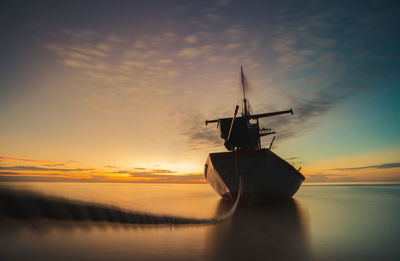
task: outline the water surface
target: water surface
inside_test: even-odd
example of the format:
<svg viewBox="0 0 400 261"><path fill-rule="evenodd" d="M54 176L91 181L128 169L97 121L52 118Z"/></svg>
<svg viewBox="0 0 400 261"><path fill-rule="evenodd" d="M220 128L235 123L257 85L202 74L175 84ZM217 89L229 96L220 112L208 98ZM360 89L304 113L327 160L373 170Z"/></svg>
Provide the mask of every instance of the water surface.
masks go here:
<svg viewBox="0 0 400 261"><path fill-rule="evenodd" d="M400 240L400 185L364 185L358 186L336 185L334 186L303 186L291 201L238 208L233 217L221 223L202 225L167 225L119 224L103 222L72 222L45 220L22 221L6 219L1 222L0 251L3 260L22 260L26 259L47 260L193 260L343 260L400 260L400 250L397 245ZM58 197L113 206L129 211L139 211L159 215L169 215L202 218L210 218L224 214L231 208L232 204L223 200L206 184L197 185L167 184L73 183L3 183L2 187L23 191L28 190L37 192L46 197Z"/></svg>

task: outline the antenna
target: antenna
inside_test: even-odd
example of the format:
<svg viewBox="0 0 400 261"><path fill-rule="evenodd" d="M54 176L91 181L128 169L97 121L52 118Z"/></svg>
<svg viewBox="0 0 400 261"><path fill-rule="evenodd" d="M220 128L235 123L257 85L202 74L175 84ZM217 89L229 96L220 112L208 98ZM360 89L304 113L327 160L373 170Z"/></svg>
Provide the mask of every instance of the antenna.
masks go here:
<svg viewBox="0 0 400 261"><path fill-rule="evenodd" d="M243 66L241 66L241 78L243 93L244 100L246 100L245 91L244 79Z"/></svg>
<svg viewBox="0 0 400 261"><path fill-rule="evenodd" d="M243 94L244 100L243 98L244 108L244 116L246 117L248 116L247 103L246 97L245 94L245 82L243 70L243 66L241 66L241 78L242 86Z"/></svg>

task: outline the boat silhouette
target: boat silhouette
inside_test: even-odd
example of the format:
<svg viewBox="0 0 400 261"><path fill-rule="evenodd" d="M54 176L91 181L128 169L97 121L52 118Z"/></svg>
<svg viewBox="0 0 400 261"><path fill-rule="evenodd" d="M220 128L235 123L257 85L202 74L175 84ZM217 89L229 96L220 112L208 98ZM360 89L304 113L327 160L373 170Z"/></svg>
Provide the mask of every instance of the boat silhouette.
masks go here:
<svg viewBox="0 0 400 261"><path fill-rule="evenodd" d="M212 186L215 191L225 199L235 199L238 195L240 183L240 175L242 182L242 198L251 201L259 199L272 198L290 198L297 192L305 178L301 173L286 161L271 151L271 148L275 137L273 138L269 148L262 148L261 137L276 133L270 129L260 127L259 119L269 117L285 114L294 114L292 109L280 111L257 114L251 114L251 107L245 95L245 89L246 81L243 72L243 67L241 67L241 78L243 93L243 103L241 116L237 116L239 108L237 104L233 117L210 120L206 120L205 124L216 123L220 137L224 140L224 144L228 152L224 152L210 153L205 164L204 173L206 181Z"/></svg>

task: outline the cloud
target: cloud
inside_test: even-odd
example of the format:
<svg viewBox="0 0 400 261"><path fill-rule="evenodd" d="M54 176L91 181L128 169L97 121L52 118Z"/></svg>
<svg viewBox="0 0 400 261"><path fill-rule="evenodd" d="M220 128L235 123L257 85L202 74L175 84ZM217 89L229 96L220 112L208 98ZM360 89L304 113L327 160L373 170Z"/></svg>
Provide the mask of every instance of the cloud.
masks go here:
<svg viewBox="0 0 400 261"><path fill-rule="evenodd" d="M125 40L119 36L114 34L108 34L106 38L108 40L112 42L116 42L121 43L125 42Z"/></svg>
<svg viewBox="0 0 400 261"><path fill-rule="evenodd" d="M177 55L178 57L182 57L192 59L196 58L200 55L205 53L205 48L203 47L198 47L194 48L185 48L180 51Z"/></svg>
<svg viewBox="0 0 400 261"><path fill-rule="evenodd" d="M111 45L103 44L102 45L101 43L97 45L97 48L103 51L107 52L112 50L112 49Z"/></svg>
<svg viewBox="0 0 400 261"><path fill-rule="evenodd" d="M86 41L98 36L98 34L96 31L90 30L77 30L65 29L65 28L60 30L63 34L68 35L76 40L81 41Z"/></svg>
<svg viewBox="0 0 400 261"><path fill-rule="evenodd" d="M345 176L346 175L330 174L321 174L306 175L306 182L311 182L309 183L318 182L355 182L359 181L359 180L353 177Z"/></svg>
<svg viewBox="0 0 400 261"><path fill-rule="evenodd" d="M111 172L111 173L116 174L128 174L133 177L153 177L157 176L157 177L161 175L161 176L165 177L164 174L173 174L177 175L177 173L173 171L165 169L157 169L137 168L133 168L136 170L120 170Z"/></svg>
<svg viewBox="0 0 400 261"><path fill-rule="evenodd" d="M276 97L279 102L273 105L265 106L264 110L269 111L293 108L294 116L281 116L268 118L261 121L263 126L272 128L277 131L277 143L292 137L304 135L322 121L324 115L338 107L343 100L356 96L372 88L377 88L393 74L393 68L382 68L381 63L387 56L378 52L371 53L367 51L356 42L366 39L368 35L357 35L357 37L346 37L344 32L330 33L338 29L337 21L338 9L331 12L317 12L318 16L306 13L298 19L294 19L290 14L281 18L286 22L276 26L271 31L272 48L275 60L275 66L272 70L272 82L278 87L280 81L294 86L283 91ZM291 82L285 82L285 78L294 78L299 80ZM357 19L355 16L349 19Z"/></svg>
<svg viewBox="0 0 400 261"><path fill-rule="evenodd" d="M328 33L337 29L335 22L338 12L323 12L315 17L307 13L295 20L290 14L281 18L285 22L273 27L268 41L263 40L260 44L266 47L271 46L274 53L275 63L270 65L270 84L277 86L269 95L270 104L264 107L263 111L270 111L287 109L291 107L294 111L294 116L283 116L273 117L260 120L263 126L272 128L277 131L277 143L281 142L291 137L304 135L322 121L322 117L335 108L345 99L352 97L372 88L380 86L388 74L393 74L393 68L384 68L374 65L375 61L371 62L371 58L378 53L365 53L364 48L352 48L359 45L350 43L344 44L337 39L342 39L341 33L333 35ZM363 36L358 39L345 37L346 41L359 41ZM294 85L290 88L286 87L281 90L277 89L283 85ZM384 54L376 57L376 61L386 58ZM232 35L240 35L240 31L231 30ZM294 78L299 80L291 82L286 81L286 78ZM352 58L357 59L356 63L349 62ZM274 100L279 101L274 104Z"/></svg>
<svg viewBox="0 0 400 261"><path fill-rule="evenodd" d="M268 77L279 93L291 93L287 95L269 95L268 100L276 100L282 107L266 106L265 111L293 108L295 115L264 119L261 124L273 127L278 133L277 143L289 138L305 134L316 125L321 118L334 108L344 99L355 95L371 87L372 83L382 78L384 70L374 70L363 65L367 58L351 48L351 44L345 45L328 33L335 29L335 12L318 12L315 16L312 11L294 18L283 11L282 22L275 26L269 26L263 31L254 32L242 24L222 23L220 27L207 30L214 23L204 19L193 27L190 35L169 31L134 35L134 39L118 36L123 41L115 41L106 34L102 34L91 31L74 31L65 42L49 41L45 47L59 56L65 66L76 69L76 74L82 78L82 89L88 89L87 93L80 91L84 103L95 103L96 108L111 107L121 111L121 99L129 96L139 99L155 100L154 97L171 98L186 100L196 98L208 91L206 85L222 86L216 79L220 78L220 73L240 64L247 64L255 71L267 58L271 71L256 80L262 81ZM189 139L191 148L202 146L221 144L211 129L194 124L182 133ZM299 78L294 88L279 90L279 82L294 75ZM355 56L359 54L362 59L353 64L348 62L349 56L337 50L345 49ZM217 9L207 9L202 15L216 15L212 20L217 21ZM97 105L100 101L108 106Z"/></svg>
<svg viewBox="0 0 400 261"><path fill-rule="evenodd" d="M185 127L182 131L181 134L185 137L187 149L192 150L198 150L206 148L218 148L216 147L222 148L223 144L223 139L219 138L218 131L215 124L210 124L206 127L205 122L206 117L199 112L190 112L184 121L185 123Z"/></svg>
<svg viewBox="0 0 400 261"><path fill-rule="evenodd" d="M4 171L14 170L33 171L51 171L70 172L80 172L94 170L90 168L53 168L34 166L0 166L0 171L6 170Z"/></svg>
<svg viewBox="0 0 400 261"><path fill-rule="evenodd" d="M193 29L191 35L181 36L175 32L167 31L155 34L149 33L135 35L134 39L115 35L110 38L110 34L91 31L68 30L54 31L50 34L45 34L41 42L43 47L57 56L59 63L76 70L72 77L79 81L75 88L79 88L81 102L96 110L119 111L130 108L131 104L123 103L130 98L144 102L159 100L165 96L170 100L172 95L177 98L181 97L190 98L187 94L194 95L201 90L200 81L196 79L207 74L209 62L223 70L242 61L254 65L258 64L253 60L254 45L244 49L239 48L249 42L246 31L242 26L229 24L216 31L207 31L200 25ZM206 44L199 44L200 39L208 39ZM180 37L187 41L177 42ZM114 39L120 37L121 41ZM199 84L194 84L195 80Z"/></svg>
<svg viewBox="0 0 400 261"><path fill-rule="evenodd" d="M193 150L201 149L206 147L209 148L221 147L222 144L223 146L223 139L222 139L218 137L218 133L216 129L205 126L199 127L194 127L198 124L194 124L191 129L187 129L184 133L184 135L188 136L188 149Z"/></svg>
<svg viewBox="0 0 400 261"><path fill-rule="evenodd" d="M173 62L173 60L169 59L164 59L157 61L161 64L169 64Z"/></svg>
<svg viewBox="0 0 400 261"><path fill-rule="evenodd" d="M109 55L105 52L104 51L100 51L92 47L74 46L75 45L71 46L67 46L68 49L79 52L80 53L87 56L88 57L92 56L93 57L101 57L103 58L108 56Z"/></svg>
<svg viewBox="0 0 400 261"><path fill-rule="evenodd" d="M56 163L54 164L45 164L42 166L51 167L58 167L66 165L65 163Z"/></svg>
<svg viewBox="0 0 400 261"><path fill-rule="evenodd" d="M287 161L291 161L299 159L299 157L298 157L294 156L296 157L291 157L284 159Z"/></svg>
<svg viewBox="0 0 400 261"><path fill-rule="evenodd" d="M323 174L316 174L314 175L307 175L307 177L306 181L309 182L325 182L329 181L329 175Z"/></svg>
<svg viewBox="0 0 400 261"><path fill-rule="evenodd" d="M22 173L16 172L2 171L1 170L0 175L19 175Z"/></svg>
<svg viewBox="0 0 400 261"><path fill-rule="evenodd" d="M196 35L190 35L188 36L187 36L183 39L188 43L195 43L199 40L198 39Z"/></svg>
<svg viewBox="0 0 400 261"><path fill-rule="evenodd" d="M336 168L330 170L346 171L366 169L385 169L400 168L400 162L397 162L393 163L387 163L375 165L371 165L358 167L344 168Z"/></svg>
<svg viewBox="0 0 400 261"><path fill-rule="evenodd" d="M169 39L176 39L177 37L177 35L173 33L169 32L165 32L164 35L166 37Z"/></svg>
<svg viewBox="0 0 400 261"><path fill-rule="evenodd" d="M145 42L142 40L137 40L137 42L136 40L132 46L135 48L141 49L142 48L146 47Z"/></svg>
<svg viewBox="0 0 400 261"><path fill-rule="evenodd" d="M87 33L77 31L73 32L65 31L53 32L54 38L42 40L44 48L52 52L59 58L59 62L77 71L73 76L78 80L77 88L79 88L81 102L94 109L121 110L122 106L121 100L136 99L143 101L156 100L158 96L164 96L174 91L173 87L177 86L174 79L181 73L176 66L172 65L178 51L173 43L177 38L176 34L169 32L162 33L161 35L149 34L138 35L135 40L128 41L120 36L93 32ZM165 52L159 51L170 48L175 49ZM191 55L184 51L183 55Z"/></svg>
<svg viewBox="0 0 400 261"><path fill-rule="evenodd" d="M352 95L352 93L345 91L341 91L347 84L340 85L336 83L318 91L311 95L311 97L303 98L295 98L291 96L286 96L287 104L284 108L283 106L278 110L282 110L292 108L295 115L282 115L274 117L262 119L260 121L263 126L270 127L270 126L276 131L279 138L277 141L279 142L291 137L303 135L315 126L316 122L310 122L314 119L320 118L333 108L337 103ZM264 110L268 111L271 109L266 109Z"/></svg>
<svg viewBox="0 0 400 261"><path fill-rule="evenodd" d="M65 165L65 163L56 162L52 161L42 160L34 159L30 159L14 157L0 156L0 163L1 161L6 162L26 162L30 163L47 164L52 164L61 165Z"/></svg>
<svg viewBox="0 0 400 261"><path fill-rule="evenodd" d="M226 45L225 44L225 49L230 50L234 50L239 48L243 45L240 43L230 43Z"/></svg>
<svg viewBox="0 0 400 261"><path fill-rule="evenodd" d="M314 127L314 123L310 122L314 119L317 119L328 112L336 103L350 95L345 93L335 93L336 86L335 86L321 90L313 95L313 97L300 100L286 95L287 107L280 106L279 110L285 110L293 107L294 115L284 115L261 119L260 122L263 127L272 127L277 133L278 140L276 144L294 136L300 136L304 134ZM188 129L183 133L190 138L190 144L191 148L205 146L215 146L218 144L223 144L223 140L218 138L216 135L216 130L210 126L202 126L198 119L205 119L205 117L197 116L192 118L197 120L189 121L187 125ZM266 107L265 112L271 111L271 107Z"/></svg>
<svg viewBox="0 0 400 261"><path fill-rule="evenodd" d="M192 182L204 182L204 175L196 173L184 174L179 174L173 171L164 169L147 169L145 170L122 170L113 172L113 174L126 174L134 178L144 178L151 179L152 182L185 182L183 181Z"/></svg>

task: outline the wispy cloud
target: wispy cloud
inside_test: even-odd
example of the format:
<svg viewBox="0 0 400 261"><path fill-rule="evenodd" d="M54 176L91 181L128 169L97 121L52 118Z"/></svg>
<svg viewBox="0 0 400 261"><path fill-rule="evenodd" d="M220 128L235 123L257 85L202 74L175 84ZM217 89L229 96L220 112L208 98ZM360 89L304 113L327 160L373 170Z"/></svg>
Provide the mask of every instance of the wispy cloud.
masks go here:
<svg viewBox="0 0 400 261"><path fill-rule="evenodd" d="M120 170L112 172L112 173L117 174L128 174L132 176L141 177L143 177L147 175L155 175L174 174L178 174L175 172L170 170L164 169L156 169L138 168L134 168L134 170Z"/></svg>
<svg viewBox="0 0 400 261"><path fill-rule="evenodd" d="M260 112L293 108L295 116L281 116L260 120L263 126L272 128L277 131L277 144L292 137L304 135L320 123L325 115L335 109L344 100L355 96L379 85L389 74L393 75L393 68L382 68L371 63L371 59L378 61L385 58L385 54L379 55L374 53L374 58L368 55L364 49L354 48L352 41L358 41L368 36L358 35L358 40L347 37L345 31L333 34L327 32L332 32L338 29L337 20L338 10L320 12L316 14L306 12L296 19L287 12L283 12L281 19L285 22L268 27L268 35L260 38L254 37L252 41L241 41L249 37L249 33L241 26L233 26L223 32L223 39L229 39L229 43L222 45L223 41L218 40L219 45L213 46L208 50L209 44L181 50L180 56L190 59L198 59L205 56L210 64L215 62L257 64L258 58L253 59L248 63L244 56L235 56L229 57L217 54L244 48L249 49L247 57L256 57L257 52L265 53L268 49L270 53L269 72L265 73L265 70L258 75L258 81L269 83L268 94L260 93L259 97L266 97L267 104ZM208 128L204 128L194 125L186 133L190 138L192 144L203 144L207 146L214 146L217 141ZM357 62L349 61L349 55L354 58ZM297 79L296 81L288 82L288 78ZM254 48L250 48L250 42L254 42ZM346 39L346 44L337 39ZM216 53L209 50L220 50ZM258 68L250 68L257 72ZM349 19L359 19L350 16ZM259 91L263 89L257 86Z"/></svg>
<svg viewBox="0 0 400 261"><path fill-rule="evenodd" d="M258 88L260 99L269 103L262 111L293 108L296 115L262 120L262 125L273 127L278 133L277 143L295 136L303 135L320 122L322 117L339 105L341 101L378 85L385 76L396 71L396 68L382 68L374 66L389 54L382 52L369 53L367 49L352 47L361 45L354 43L369 37L360 33L341 30L338 21L343 17L354 23L363 30L362 19L378 20L386 19L382 11L354 16L341 11L341 6L333 6L328 10L317 5L308 11L300 12L297 17L292 15L288 7L283 7L278 23L270 24L264 21L265 28L254 30L247 24L227 21L218 8L234 4L229 1L217 1L214 8L201 9L201 14L188 21L189 28L182 24L182 30L177 29L152 33L139 33L132 37L97 32L92 30L64 30L53 32L57 37L43 40L43 46L56 55L64 65L75 70L82 81L80 92L84 103L93 104L94 108L111 108L122 110L124 101L150 101L153 105L163 99L183 107L182 111L212 103L201 97L217 90L216 97L226 97L226 90L235 88L231 79L237 76L226 72L245 63L249 70L257 72L256 81L268 84L268 88ZM181 133L188 141L188 148L213 146L221 142L213 130L194 124L187 124L186 130ZM187 12L190 6L176 8L180 14ZM297 80L291 82L285 81L289 78ZM211 101L217 103L223 98ZM198 123L205 119L197 118Z"/></svg>
<svg viewBox="0 0 400 261"><path fill-rule="evenodd" d="M189 35L188 37L187 35L184 39L186 42L191 43L195 43L199 40L198 39L196 35Z"/></svg>
<svg viewBox="0 0 400 261"><path fill-rule="evenodd" d="M357 170L366 169L385 169L400 168L400 162L395 162L393 163L386 163L375 165L362 166L358 167L342 168L336 168L330 170L347 171Z"/></svg>
<svg viewBox="0 0 400 261"><path fill-rule="evenodd" d="M12 176L16 175L20 175L22 173L16 172L4 171L0 171L0 175L12 175Z"/></svg>
<svg viewBox="0 0 400 261"><path fill-rule="evenodd" d="M176 69L171 68L169 65L173 60L174 53L165 53L161 54L159 51L160 47L170 44L176 39L176 35L172 33L168 32L161 35L148 35L138 36L138 40L128 40L116 35L102 34L92 31L88 32L82 31L60 30L54 39L44 39L43 47L57 55L63 65L76 69L76 74L80 79L82 86L80 90L83 102L87 103L94 99L98 102L114 103L123 96L135 94L137 96L143 94L143 90L153 91L153 95L158 95L169 88L163 90L158 86L169 85L171 80L175 78L178 73ZM96 97L92 97L95 92Z"/></svg>
<svg viewBox="0 0 400 261"><path fill-rule="evenodd" d="M204 30L203 24L209 22L204 18L201 23L193 28L190 35L172 31L153 33L137 34L134 38L125 36L118 36L121 41L109 40L109 34L83 30L58 30L54 29L51 35L44 35L42 40L44 48L57 57L59 64L72 69L77 83L73 88L78 88L80 103L92 109L108 113L119 113L132 110L132 104L145 104L147 108L159 106L160 102L166 101L186 111L193 109L201 104L200 98L205 99L204 94L217 86L220 90L230 87L232 80L226 80L226 75L221 75L219 71L231 71L231 67L239 68L240 63L248 63L253 69L260 65L255 59L258 47L256 36L251 36L244 27L238 24L223 24L218 31L212 31ZM206 138L199 131L197 138Z"/></svg>
<svg viewBox="0 0 400 261"><path fill-rule="evenodd" d="M51 161L42 160L34 159L21 158L15 157L0 156L0 162L26 162L30 163L47 164L64 165L64 163Z"/></svg>
<svg viewBox="0 0 400 261"><path fill-rule="evenodd" d="M160 169L147 169L145 170L122 170L113 172L113 174L121 174L128 175L134 178L142 178L151 179L152 182L172 182L170 183L179 182L185 182L190 183L197 182L195 183L201 182L205 179L203 174L194 173L186 174L182 175L170 170Z"/></svg>
<svg viewBox="0 0 400 261"><path fill-rule="evenodd" d="M360 180L354 177L349 176L345 175L331 174L325 174L322 173L318 174L306 175L306 181L307 183L320 182L355 182L360 181Z"/></svg>
<svg viewBox="0 0 400 261"><path fill-rule="evenodd" d="M207 49L210 49L211 46L207 45L206 46L202 46L194 48L185 48L180 51L177 55L179 57L194 59L203 54L203 55L207 53Z"/></svg>
<svg viewBox="0 0 400 261"><path fill-rule="evenodd" d="M205 116L199 112L190 112L188 116L184 118L185 126L181 131L181 134L185 137L188 150L200 150L206 148L208 149L223 148L223 140L219 137L216 125L212 124L205 126Z"/></svg>
<svg viewBox="0 0 400 261"><path fill-rule="evenodd" d="M382 68L380 61L386 60L389 56L380 52L372 52L366 48L360 48L357 41L367 41L369 36L360 32L353 32L358 36L348 37L347 32L326 33L336 31L340 26L336 22L341 14L354 21L360 29L365 26L357 22L362 16L347 17L348 14L340 13L340 6L334 6L331 11L320 11L315 14L306 12L298 19L283 16L285 23L276 26L271 32L272 49L275 55L276 67L274 72L278 75L288 76L299 80L291 82L292 88L286 88L287 92L278 96L280 106L289 107L293 108L295 115L291 117L268 118L262 121L263 125L270 126L276 129L279 142L291 137L303 135L320 122L323 116L337 107L343 100L353 97L373 88L378 88L385 79L395 75L393 68ZM368 20L380 20L381 10L372 16ZM276 103L265 107L265 110L271 110L278 109ZM285 80L277 76L275 81Z"/></svg>
<svg viewBox="0 0 400 261"><path fill-rule="evenodd" d="M89 168L52 168L37 166L0 166L0 171L20 170L27 171L51 171L70 172L80 172L93 170L95 169Z"/></svg>

